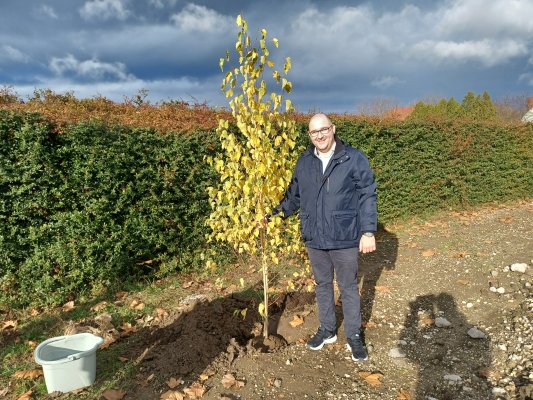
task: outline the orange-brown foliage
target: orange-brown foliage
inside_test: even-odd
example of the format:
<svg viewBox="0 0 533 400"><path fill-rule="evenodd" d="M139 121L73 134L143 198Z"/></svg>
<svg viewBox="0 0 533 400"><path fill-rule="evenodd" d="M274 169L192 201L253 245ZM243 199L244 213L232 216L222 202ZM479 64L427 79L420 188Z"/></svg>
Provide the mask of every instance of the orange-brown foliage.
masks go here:
<svg viewBox="0 0 533 400"><path fill-rule="evenodd" d="M160 103L153 105L145 103L138 105L130 101L122 103L117 103L103 97L97 97L89 99L78 99L71 95L58 95L48 92L45 96L31 99L25 103L17 101L7 102L0 102L0 108L30 112L37 112L43 115L56 125L60 132L69 125L87 121L100 121L112 125L118 124L141 128L153 128L164 134L170 132L176 132L187 133L199 130L214 130L220 118L227 118L231 116L228 112L211 108L204 104L191 104L184 102L174 102Z"/></svg>

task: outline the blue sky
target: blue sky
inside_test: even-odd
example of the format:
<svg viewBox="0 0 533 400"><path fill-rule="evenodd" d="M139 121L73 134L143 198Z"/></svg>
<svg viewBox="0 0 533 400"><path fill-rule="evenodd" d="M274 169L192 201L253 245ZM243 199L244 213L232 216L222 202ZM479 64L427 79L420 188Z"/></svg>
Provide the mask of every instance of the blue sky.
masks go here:
<svg viewBox="0 0 533 400"><path fill-rule="evenodd" d="M533 0L381 0L368 2L335 0L323 1L301 0L264 1L224 0L190 1L172 0L2 0L0 7L0 85L11 85L22 98L27 98L37 88L49 88L60 93L71 90L79 98L101 95L117 101L135 95L139 89L149 89L149 100L175 99L204 102L212 106L227 106L220 89L222 75L217 62L227 49L233 49L237 31L234 18L242 12L255 36L262 27L281 42L274 58L292 57L293 67L288 77L294 83L291 98L299 111L356 112L384 99L396 105L408 105L420 100L455 96L459 101L469 90L479 94L486 90L496 99L506 96L533 95Z"/></svg>

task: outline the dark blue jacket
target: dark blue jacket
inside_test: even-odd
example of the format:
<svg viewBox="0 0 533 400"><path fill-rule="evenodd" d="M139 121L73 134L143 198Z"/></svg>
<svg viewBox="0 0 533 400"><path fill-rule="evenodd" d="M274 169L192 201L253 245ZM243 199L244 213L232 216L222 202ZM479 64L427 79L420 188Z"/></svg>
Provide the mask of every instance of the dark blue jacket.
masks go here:
<svg viewBox="0 0 533 400"><path fill-rule="evenodd" d="M315 155L315 148L312 144L298 159L292 179L282 201L272 214L281 213L285 218L300 210L301 234L306 246L317 249L338 249L358 247L360 237L363 232L375 232L377 228L376 186L373 172L366 157L362 152L347 145L335 136L336 144L334 153L324 173L321 160Z"/></svg>

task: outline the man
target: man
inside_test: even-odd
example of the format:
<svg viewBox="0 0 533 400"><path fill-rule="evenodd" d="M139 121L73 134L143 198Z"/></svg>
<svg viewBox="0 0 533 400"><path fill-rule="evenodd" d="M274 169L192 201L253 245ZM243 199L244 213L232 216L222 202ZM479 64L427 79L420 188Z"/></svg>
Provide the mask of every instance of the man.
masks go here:
<svg viewBox="0 0 533 400"><path fill-rule="evenodd" d="M333 343L337 340L333 282L334 272L341 292L347 346L351 351L353 361L367 360L368 356L361 337L361 324L360 299L357 282L358 262L358 252L367 253L376 250L375 235L377 228L376 187L373 173L367 159L363 153L345 144L335 136L336 127L325 114L320 113L313 116L309 123L309 134L312 144L298 159L291 182L280 205L274 210L273 214L281 213L286 217L300 210L301 230L302 238L306 245L316 284L316 297L319 310L320 327L317 332L307 343L308 349L319 350L326 344Z"/></svg>

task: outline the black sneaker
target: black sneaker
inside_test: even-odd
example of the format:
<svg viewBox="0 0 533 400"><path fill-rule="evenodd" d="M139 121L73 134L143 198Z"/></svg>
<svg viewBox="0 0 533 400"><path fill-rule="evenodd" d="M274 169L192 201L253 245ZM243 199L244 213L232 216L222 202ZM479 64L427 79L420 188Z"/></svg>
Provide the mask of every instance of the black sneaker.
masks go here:
<svg viewBox="0 0 533 400"><path fill-rule="evenodd" d="M347 348L351 351L352 355L352 361L364 361L368 360L368 355L361 338L360 334L354 334L351 338L347 338Z"/></svg>
<svg viewBox="0 0 533 400"><path fill-rule="evenodd" d="M317 332L307 343L307 347L312 350L319 350L326 344L330 344L336 342L337 336L335 332L328 331L320 326Z"/></svg>

